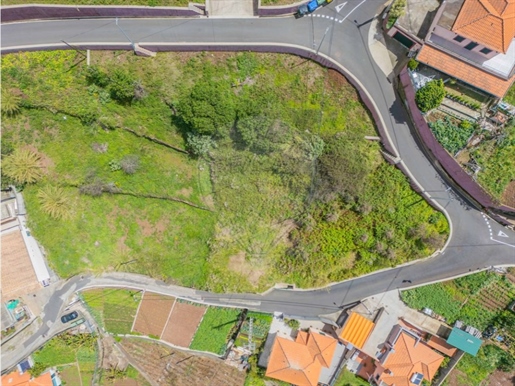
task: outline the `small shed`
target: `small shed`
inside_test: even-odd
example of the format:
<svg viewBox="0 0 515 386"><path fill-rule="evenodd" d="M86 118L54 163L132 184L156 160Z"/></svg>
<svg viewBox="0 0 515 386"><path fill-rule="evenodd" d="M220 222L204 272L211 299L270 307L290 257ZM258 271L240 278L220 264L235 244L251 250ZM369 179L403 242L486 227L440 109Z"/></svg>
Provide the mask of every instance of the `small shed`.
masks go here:
<svg viewBox="0 0 515 386"><path fill-rule="evenodd" d="M474 356L476 356L483 341L480 339L454 326L447 340L447 343L461 350Z"/></svg>

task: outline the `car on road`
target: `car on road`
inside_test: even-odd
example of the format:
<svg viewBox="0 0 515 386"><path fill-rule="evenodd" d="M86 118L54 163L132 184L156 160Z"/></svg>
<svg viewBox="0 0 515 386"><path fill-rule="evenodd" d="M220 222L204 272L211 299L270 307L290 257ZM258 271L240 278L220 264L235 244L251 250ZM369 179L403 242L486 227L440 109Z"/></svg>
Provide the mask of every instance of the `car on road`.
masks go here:
<svg viewBox="0 0 515 386"><path fill-rule="evenodd" d="M78 318L79 315L78 314L76 311L74 311L70 313L62 316L61 318L61 322L64 323L66 323Z"/></svg>

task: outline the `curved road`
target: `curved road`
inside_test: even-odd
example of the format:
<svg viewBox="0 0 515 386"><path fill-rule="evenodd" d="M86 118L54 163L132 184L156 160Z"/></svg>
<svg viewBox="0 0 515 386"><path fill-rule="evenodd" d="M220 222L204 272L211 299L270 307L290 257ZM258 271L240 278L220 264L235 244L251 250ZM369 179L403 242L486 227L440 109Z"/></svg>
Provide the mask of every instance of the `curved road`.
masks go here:
<svg viewBox="0 0 515 386"><path fill-rule="evenodd" d="M371 20L383 7L375 0L349 0L339 14L335 9L337 1L317 11L315 15L297 20L293 18L233 19L123 19L119 24L130 39L148 49L156 48L174 50L198 44L216 46L236 45L277 47L286 46L299 48L313 52L319 49L319 55L336 63L361 84L373 101L399 157L427 196L443 209L451 223L452 233L444 252L416 263L335 284L322 289L309 291L274 290L263 295L243 294L230 294L220 295L169 286L138 275L111 274L98 278L75 278L67 282L53 297L44 310L43 325L38 332L25 342L24 348L9 358L2 356L2 369L8 368L9 363L21 358L44 341L42 334L49 334L69 293L91 285L119 285L140 288L154 288L165 293L177 294L214 304L223 304L269 311L279 310L292 315L313 316L335 312L344 305L391 289L403 287L402 280L410 279L413 286L440 280L498 265L515 265L515 233L490 220L477 211L465 205L441 179L415 143L407 124L408 118L391 84L372 59L368 46ZM1 25L2 52L56 48L66 48L62 41L72 45L105 48L113 47L130 49L130 43L112 19L91 20L71 20L19 23ZM503 232L507 237L500 237L498 232Z"/></svg>

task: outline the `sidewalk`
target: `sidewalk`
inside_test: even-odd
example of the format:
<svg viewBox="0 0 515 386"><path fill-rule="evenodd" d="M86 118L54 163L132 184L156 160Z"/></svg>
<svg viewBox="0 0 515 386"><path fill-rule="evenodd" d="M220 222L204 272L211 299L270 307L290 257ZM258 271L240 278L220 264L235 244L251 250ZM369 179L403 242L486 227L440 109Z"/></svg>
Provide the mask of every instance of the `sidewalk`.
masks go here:
<svg viewBox="0 0 515 386"><path fill-rule="evenodd" d="M255 4L257 10L257 3L253 0L206 0L206 7L207 13L209 18L250 18L255 17Z"/></svg>

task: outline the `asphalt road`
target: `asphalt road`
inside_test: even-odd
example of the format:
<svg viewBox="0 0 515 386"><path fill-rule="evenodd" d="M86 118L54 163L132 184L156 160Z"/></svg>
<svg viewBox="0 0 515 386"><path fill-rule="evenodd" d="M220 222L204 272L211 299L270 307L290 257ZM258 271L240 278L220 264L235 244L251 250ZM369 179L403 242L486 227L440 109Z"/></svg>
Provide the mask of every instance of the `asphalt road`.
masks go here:
<svg viewBox="0 0 515 386"><path fill-rule="evenodd" d="M339 1L317 11L320 16L302 18L234 19L141 19L120 20L120 25L131 40L146 47L169 45L171 49L182 45L201 44L223 45L236 44L277 46L290 45L316 51L338 63L362 84L377 107L399 156L419 184L445 212L452 225L452 233L444 252L420 262L332 285L323 289L310 291L272 290L265 295L239 294L218 295L183 289L185 296L215 304L224 304L268 311L278 311L301 316L313 316L335 312L343 305L396 288L403 288L402 280L410 279L413 286L440 280L498 265L515 265L515 233L484 217L481 213L465 205L443 181L418 147L411 134L406 114L390 83L371 58L368 46L370 22L383 7L380 2L370 0L364 1L348 1L339 14L335 9ZM73 20L19 23L1 26L2 52L50 47L64 47L63 40L72 45L94 45L105 48L122 46L129 48L130 44L112 20ZM47 334L49 326L58 320L59 312L64 306L64 295L91 284L100 283L115 285L148 286L147 278L115 277L76 279L66 284L62 290L57 292L45 309L44 324L38 333L29 339L24 350L6 359L2 354L2 369L40 342L43 334ZM508 237L499 236L500 231Z"/></svg>

